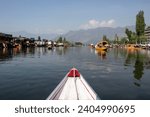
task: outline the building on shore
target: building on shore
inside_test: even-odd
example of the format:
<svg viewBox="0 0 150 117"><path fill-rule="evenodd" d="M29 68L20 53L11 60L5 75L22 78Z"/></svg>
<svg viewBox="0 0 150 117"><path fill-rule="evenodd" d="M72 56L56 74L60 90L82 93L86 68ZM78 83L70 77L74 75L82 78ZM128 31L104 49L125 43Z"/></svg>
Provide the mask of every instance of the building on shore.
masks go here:
<svg viewBox="0 0 150 117"><path fill-rule="evenodd" d="M63 47L64 45L64 43L60 42L58 42L57 45L59 47Z"/></svg>
<svg viewBox="0 0 150 117"><path fill-rule="evenodd" d="M145 35L147 39L148 43L150 43L150 26L148 26L145 30Z"/></svg>
<svg viewBox="0 0 150 117"><path fill-rule="evenodd" d="M10 34L1 33L0 31L0 49L3 48L1 49L6 48L19 48L34 47L68 47L72 45L67 41L66 40L62 41L62 39L60 42L54 41L47 39L42 39L38 37L38 39L32 38L22 37L21 35L18 37L14 37ZM75 45L77 46L81 46L84 45L80 42L76 42Z"/></svg>
<svg viewBox="0 0 150 117"><path fill-rule="evenodd" d="M13 38L11 34L0 33L0 48L10 48L11 47L13 42Z"/></svg>
<svg viewBox="0 0 150 117"><path fill-rule="evenodd" d="M81 42L75 42L75 46L83 46L83 43Z"/></svg>

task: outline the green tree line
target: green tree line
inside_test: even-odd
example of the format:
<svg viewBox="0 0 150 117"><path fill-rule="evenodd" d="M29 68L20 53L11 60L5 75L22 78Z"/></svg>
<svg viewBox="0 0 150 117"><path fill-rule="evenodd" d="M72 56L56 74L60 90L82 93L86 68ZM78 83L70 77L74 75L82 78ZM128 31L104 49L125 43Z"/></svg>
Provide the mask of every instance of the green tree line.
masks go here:
<svg viewBox="0 0 150 117"><path fill-rule="evenodd" d="M144 11L139 11L139 12L136 16L136 32L134 32L130 30L127 28L126 28L125 32L127 36L129 44L130 43L133 43L136 44L134 43L138 44L146 41L146 38L144 34L145 30L145 25L146 27L144 16Z"/></svg>

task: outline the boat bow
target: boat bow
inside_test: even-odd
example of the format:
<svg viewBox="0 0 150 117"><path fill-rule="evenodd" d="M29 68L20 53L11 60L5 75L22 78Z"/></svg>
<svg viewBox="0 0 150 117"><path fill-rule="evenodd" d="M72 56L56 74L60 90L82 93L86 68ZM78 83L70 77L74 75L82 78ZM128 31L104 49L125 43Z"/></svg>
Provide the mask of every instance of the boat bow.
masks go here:
<svg viewBox="0 0 150 117"><path fill-rule="evenodd" d="M67 73L67 74L64 78L58 85L54 90L49 96L47 99L50 100L95 100L99 99L98 96L92 88L86 81L83 77L79 72L77 69L73 68Z"/></svg>

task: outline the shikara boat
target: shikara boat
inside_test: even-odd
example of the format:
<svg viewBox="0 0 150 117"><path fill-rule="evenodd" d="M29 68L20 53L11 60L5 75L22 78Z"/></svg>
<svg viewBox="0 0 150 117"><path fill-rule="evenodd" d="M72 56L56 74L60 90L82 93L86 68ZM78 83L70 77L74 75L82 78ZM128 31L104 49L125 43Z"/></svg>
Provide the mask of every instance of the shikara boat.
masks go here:
<svg viewBox="0 0 150 117"><path fill-rule="evenodd" d="M135 44L127 44L125 47L126 49L131 50L137 50L141 49L140 46L139 46Z"/></svg>
<svg viewBox="0 0 150 117"><path fill-rule="evenodd" d="M95 45L95 49L98 50L102 51L106 51L108 47L109 46L107 41L102 41L100 42Z"/></svg>
<svg viewBox="0 0 150 117"><path fill-rule="evenodd" d="M98 100L99 98L98 96L92 88L86 81L76 68L72 68L66 75L63 79L53 91L48 97L47 100Z"/></svg>

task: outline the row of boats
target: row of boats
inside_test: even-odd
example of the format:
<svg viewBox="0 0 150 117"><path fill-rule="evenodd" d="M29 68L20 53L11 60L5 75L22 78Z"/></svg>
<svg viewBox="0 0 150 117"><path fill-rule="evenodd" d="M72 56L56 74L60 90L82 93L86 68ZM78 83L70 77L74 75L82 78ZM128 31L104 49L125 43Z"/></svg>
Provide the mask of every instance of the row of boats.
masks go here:
<svg viewBox="0 0 150 117"><path fill-rule="evenodd" d="M133 44L119 45L117 44L111 45L106 41L102 41L98 42L94 47L94 44L91 44L90 47L94 48L98 51L106 51L108 48L113 47L117 47L118 48L119 47L131 50L147 49L150 49L150 43L148 44Z"/></svg>

